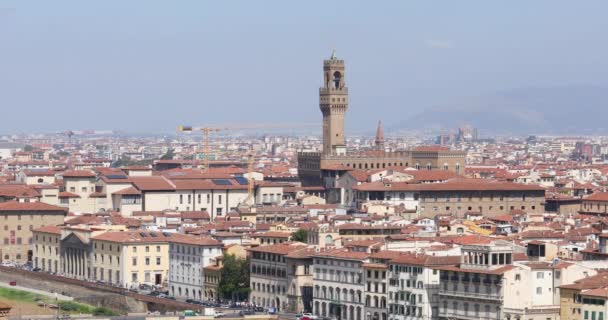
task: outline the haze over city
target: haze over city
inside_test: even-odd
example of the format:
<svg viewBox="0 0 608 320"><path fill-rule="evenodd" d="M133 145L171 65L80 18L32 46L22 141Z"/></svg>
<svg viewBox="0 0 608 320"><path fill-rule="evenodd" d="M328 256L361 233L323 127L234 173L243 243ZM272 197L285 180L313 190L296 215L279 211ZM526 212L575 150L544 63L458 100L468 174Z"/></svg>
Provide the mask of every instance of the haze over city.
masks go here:
<svg viewBox="0 0 608 320"><path fill-rule="evenodd" d="M0 103L3 113L0 129L0 319L167 320L603 320L608 318L608 71L606 2L518 1L500 2L356 1L23 1L0 1Z"/></svg>
<svg viewBox="0 0 608 320"><path fill-rule="evenodd" d="M488 133L594 133L568 114L581 105L605 110L608 67L605 58L608 52L603 33L608 27L604 14L608 8L606 1L587 1L574 4L563 1L541 1L513 3L479 1L443 3L392 1L372 6L362 1L253 2L215 2L187 1L171 6L161 1L108 1L92 3L76 1L3 1L0 5L0 70L0 102L12 120L27 116L28 122L12 121L3 125L2 133L59 131L69 129L105 129L145 133L171 132L180 123L233 123L289 121L293 117L306 122L317 121L318 59L327 58L334 48L348 63L352 111L347 117L350 133L372 132L378 119L384 120L388 130L419 128L421 120L437 129L469 123ZM497 108L508 113L499 115L511 121L495 123L493 115ZM462 119L454 109L467 111L468 119ZM446 119L429 116L447 114ZM562 95L556 101L553 92Z"/></svg>

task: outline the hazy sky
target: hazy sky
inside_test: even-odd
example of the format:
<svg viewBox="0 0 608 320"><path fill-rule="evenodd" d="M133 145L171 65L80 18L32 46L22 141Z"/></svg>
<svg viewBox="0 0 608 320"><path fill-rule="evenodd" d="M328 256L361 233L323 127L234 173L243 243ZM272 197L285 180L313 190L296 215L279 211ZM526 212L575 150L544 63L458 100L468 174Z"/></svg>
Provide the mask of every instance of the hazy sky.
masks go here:
<svg viewBox="0 0 608 320"><path fill-rule="evenodd" d="M134 132L170 132L179 124L308 122L320 120L318 89L322 81L322 61L335 48L339 57L347 60L346 80L352 95L347 127L351 131L372 129L379 119L390 124L426 108L460 97L523 87L540 87L576 84L608 85L608 1L528 1L309 1L107 1L55 1L0 0L0 107L3 115L0 132L55 131L70 129L117 129Z"/></svg>

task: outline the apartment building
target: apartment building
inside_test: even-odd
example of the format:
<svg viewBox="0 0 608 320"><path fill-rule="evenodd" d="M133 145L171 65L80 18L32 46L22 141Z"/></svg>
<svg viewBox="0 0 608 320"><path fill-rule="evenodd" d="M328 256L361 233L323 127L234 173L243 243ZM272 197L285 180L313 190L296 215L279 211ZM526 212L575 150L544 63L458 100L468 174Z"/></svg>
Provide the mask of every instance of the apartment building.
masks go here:
<svg viewBox="0 0 608 320"><path fill-rule="evenodd" d="M206 301L216 301L219 297L218 293L219 289L219 284L221 280L221 276L223 267L223 256L221 256L211 260L212 264L203 268L204 285L203 300Z"/></svg>
<svg viewBox="0 0 608 320"><path fill-rule="evenodd" d="M17 174L16 179L17 182L22 183L29 185L44 185L53 184L55 181L55 175L58 173L49 169L23 169Z"/></svg>
<svg viewBox="0 0 608 320"><path fill-rule="evenodd" d="M464 245L461 249L462 254L460 264L456 266L445 266L436 268L440 271L439 306L439 319L480 319L497 320L504 319L503 311L505 278L505 273L513 269L513 249L509 243L500 241L485 245Z"/></svg>
<svg viewBox="0 0 608 320"><path fill-rule="evenodd" d="M596 192L582 199L582 202L580 206L580 212L584 214L588 214L599 215L603 216L608 215L608 192Z"/></svg>
<svg viewBox="0 0 608 320"><path fill-rule="evenodd" d="M33 254L32 266L45 272L57 274L57 273L61 272L60 257L61 228L56 226L43 226L32 230L33 238L32 248Z"/></svg>
<svg viewBox="0 0 608 320"><path fill-rule="evenodd" d="M170 240L169 253L170 264L168 281L170 293L173 297L183 300L190 299L202 301L205 296L205 267L210 266L217 257L222 255L222 243L209 237L192 236L188 236L180 234L173 234Z"/></svg>
<svg viewBox="0 0 608 320"><path fill-rule="evenodd" d="M61 205L68 208L70 212L90 213L94 213L99 211L108 209L108 205L104 197L99 197L96 192L96 176L95 172L88 170L75 170L73 171L67 171L62 174L63 182L63 186L62 191L59 195Z"/></svg>
<svg viewBox="0 0 608 320"><path fill-rule="evenodd" d="M90 258L91 279L113 284L128 288L135 287L142 284L165 286L169 268L169 244L175 235L170 233L145 231L108 231L92 237L91 242L92 252Z"/></svg>
<svg viewBox="0 0 608 320"><path fill-rule="evenodd" d="M396 255L393 253L387 256L386 252L379 252L372 257L384 257L391 258L388 260L389 272L388 301L389 305L388 310L390 320L423 319L438 319L439 315L439 299L440 271L435 267L451 265L456 263L460 260L460 256L434 256L412 253L400 253Z"/></svg>
<svg viewBox="0 0 608 320"><path fill-rule="evenodd" d="M604 271L595 275L580 279L570 284L560 286L560 320L596 320L605 319L608 315L607 311L608 289L608 274Z"/></svg>
<svg viewBox="0 0 608 320"><path fill-rule="evenodd" d="M296 285L296 290L290 292L291 296L297 295L297 287L302 281L288 279L301 276L306 276L305 272L297 271L298 264L293 261L289 264L290 270L288 278L288 254L307 249L308 245L297 242L287 242L285 243L261 246L249 249L251 261L250 264L250 289L251 287L250 301L256 305L281 311L288 309L288 289L293 290L292 285ZM293 270L295 264L296 270Z"/></svg>
<svg viewBox="0 0 608 320"><path fill-rule="evenodd" d="M228 179L189 179L171 180L163 176L136 176L128 178L132 185L112 194L113 207L124 215L129 216L136 211L160 211L169 209L179 211L205 211L209 213L212 219L219 216L225 216L228 212L236 210L239 205L244 203L248 196L246 180L232 178Z"/></svg>
<svg viewBox="0 0 608 320"><path fill-rule="evenodd" d="M595 270L569 262L556 262L535 261L531 262L513 262L514 269L505 273L504 304L502 309L505 319L560 320L560 285L570 284L577 280L596 274Z"/></svg>
<svg viewBox="0 0 608 320"><path fill-rule="evenodd" d="M349 320L363 320L365 316L365 302L364 293L366 288L363 265L369 262L369 254L365 252L353 252L342 248L324 251L317 253L313 259L314 295L313 313L318 316Z"/></svg>
<svg viewBox="0 0 608 320"><path fill-rule="evenodd" d="M313 257L317 251L311 246L297 250L293 250L286 255L288 287L287 298L287 306L286 311L294 313L299 312L304 312L311 313L313 309Z"/></svg>
<svg viewBox="0 0 608 320"><path fill-rule="evenodd" d="M467 212L474 211L483 213L487 215L505 214L515 210L522 210L526 212L544 212L545 190L540 186L520 184L482 179L453 179L440 183L430 183L412 184L405 182L394 182L384 181L365 183L353 187L356 192L356 203L352 206L363 207L376 203L380 203L390 206L402 206L407 210L414 210L422 216L434 217L439 214L454 214L462 218Z"/></svg>
<svg viewBox="0 0 608 320"><path fill-rule="evenodd" d="M0 257L3 262L13 262L19 264L23 264L32 260L33 254L31 247L33 243L33 230L45 226L53 226L63 224L67 211L63 208L41 202L28 202L8 201L6 202L0 202L0 239L2 239L2 245L0 248Z"/></svg>
<svg viewBox="0 0 608 320"><path fill-rule="evenodd" d="M388 320L388 265L384 263L379 263L369 262L363 264L363 270L365 285L365 290L364 294L365 298L365 319L378 320Z"/></svg>
<svg viewBox="0 0 608 320"><path fill-rule="evenodd" d="M394 225L364 225L357 223L346 223L338 226L339 237L343 240L368 240L386 237L391 235L395 235L400 234L403 227Z"/></svg>

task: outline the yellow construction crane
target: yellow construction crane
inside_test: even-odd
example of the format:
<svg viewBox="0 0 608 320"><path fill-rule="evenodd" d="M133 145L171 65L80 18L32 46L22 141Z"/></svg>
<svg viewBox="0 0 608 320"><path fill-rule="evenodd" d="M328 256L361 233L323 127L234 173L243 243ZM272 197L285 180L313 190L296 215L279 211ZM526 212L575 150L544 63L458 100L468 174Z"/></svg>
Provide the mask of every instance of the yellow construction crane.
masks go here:
<svg viewBox="0 0 608 320"><path fill-rule="evenodd" d="M207 172L209 165L210 143L210 133L215 132L227 130L248 130L263 129L286 128L311 127L318 126L318 123L285 123L281 124L261 124L243 125L219 127L203 126L198 127L188 126L178 126L178 132L186 132L201 131L203 134L203 136L204 167L203 172Z"/></svg>
<svg viewBox="0 0 608 320"><path fill-rule="evenodd" d="M201 131L203 134L203 141L204 163L204 167L203 172L207 172L208 168L209 168L210 140L209 136L210 132L216 132L222 130L221 128L205 127L180 126L179 126L177 131L184 132Z"/></svg>
<svg viewBox="0 0 608 320"><path fill-rule="evenodd" d="M254 168L254 155L252 150L248 154L248 178L247 176L248 182L248 196L246 201L244 202L251 205L255 203L254 194L254 179L253 174Z"/></svg>
<svg viewBox="0 0 608 320"><path fill-rule="evenodd" d="M253 130L258 129L281 128L312 127L318 126L318 123L299 123L291 124L286 123L282 124L258 124L238 126L215 127L205 126L198 127L186 126L178 126L178 132L186 132L201 131L203 135L204 168L202 172L207 172L209 168L210 142L210 133L227 130ZM250 204L254 204L254 177L253 179L254 155L253 150L250 150L248 154L248 197L245 203Z"/></svg>

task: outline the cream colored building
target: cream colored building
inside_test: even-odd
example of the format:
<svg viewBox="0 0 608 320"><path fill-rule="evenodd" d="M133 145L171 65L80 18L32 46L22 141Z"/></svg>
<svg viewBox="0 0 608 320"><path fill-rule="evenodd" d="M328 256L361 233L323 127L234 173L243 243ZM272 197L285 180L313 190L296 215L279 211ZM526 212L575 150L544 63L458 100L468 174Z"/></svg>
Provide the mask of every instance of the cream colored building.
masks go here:
<svg viewBox="0 0 608 320"><path fill-rule="evenodd" d="M277 312L287 311L297 312L298 304L297 299L299 295L298 289L307 283L302 277L301 281L292 278L300 275L309 277L311 272L309 268L307 275L304 269L298 270L299 263L295 260L287 258L289 254L295 254L296 251L307 250L308 246L302 243L295 242L291 243L284 243L273 245L261 246L250 249L251 256L250 275L250 285L251 291L249 301L258 306L269 308L276 308Z"/></svg>
<svg viewBox="0 0 608 320"><path fill-rule="evenodd" d="M19 264L23 264L32 260L33 253L30 246L34 242L32 230L45 226L53 226L62 224L67 213L65 209L60 207L40 202L25 202L10 201L0 203L0 237L2 245L0 248L0 257L3 262L13 262Z"/></svg>
<svg viewBox="0 0 608 320"><path fill-rule="evenodd" d="M219 216L225 216L228 212L233 211L240 205L244 203L248 196L247 185L233 179L194 179L172 180L162 176L139 176L128 178L133 185L112 193L112 201L115 209L128 216L135 211L160 211L169 209L179 211L207 211L213 219Z"/></svg>
<svg viewBox="0 0 608 320"><path fill-rule="evenodd" d="M506 272L504 276L505 280L503 313L505 318L528 320L544 320L549 319L556 320L560 320L560 298L559 285L571 284L575 281L590 275L595 275L597 271L571 263L565 262L555 264L547 262L531 262L521 263L515 262L513 270Z"/></svg>
<svg viewBox="0 0 608 320"><path fill-rule="evenodd" d="M130 288L143 284L163 286L166 282L169 268L169 243L172 239L172 234L163 232L138 231L115 232L111 231L97 235L91 238L92 253L90 258L91 274L91 279L119 285L126 288Z"/></svg>
<svg viewBox="0 0 608 320"><path fill-rule="evenodd" d="M33 241L32 245L33 257L33 268L38 268L42 271L56 274L60 272L60 252L61 232L61 228L56 226L45 226L37 228L33 230Z"/></svg>
<svg viewBox="0 0 608 320"><path fill-rule="evenodd" d="M62 204L68 206L70 212L89 213L95 213L108 208L107 205L106 198L98 196L96 189L96 175L93 171L85 170L77 170L75 171L66 171L63 174L64 193L59 195L63 200Z"/></svg>
<svg viewBox="0 0 608 320"><path fill-rule="evenodd" d="M17 182L24 183L28 185L47 185L55 183L55 178L56 172L48 169L39 169L35 170L29 169L23 169L17 174L16 179Z"/></svg>
<svg viewBox="0 0 608 320"><path fill-rule="evenodd" d="M204 278L204 290L203 301L216 301L219 297L219 284L221 280L221 276L223 267L223 257L219 257L214 260L212 260L212 264L205 267L203 272Z"/></svg>

